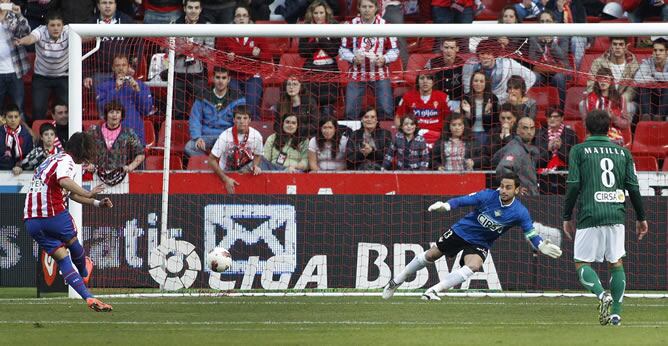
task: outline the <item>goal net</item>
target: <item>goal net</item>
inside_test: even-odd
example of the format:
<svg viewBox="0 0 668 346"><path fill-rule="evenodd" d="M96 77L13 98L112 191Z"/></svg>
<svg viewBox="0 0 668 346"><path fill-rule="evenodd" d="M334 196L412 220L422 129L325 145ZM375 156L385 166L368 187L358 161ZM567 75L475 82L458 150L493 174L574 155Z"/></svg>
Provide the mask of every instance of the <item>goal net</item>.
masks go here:
<svg viewBox="0 0 668 346"><path fill-rule="evenodd" d="M70 102L71 126L99 124L106 103L117 98L127 107L124 123L141 135L145 147L146 161L110 189L115 206L112 210L83 209L83 246L97 264L91 286L100 292L124 293L180 291L190 293L247 290L293 292L376 293L416 255L428 249L447 228L470 211L465 208L441 215L425 211L432 202L497 186L496 173L513 166L531 182L521 200L530 211L537 231L562 247L564 254L558 261L536 254L517 227L496 241L481 271L457 288L462 290L582 292L572 265L573 243L565 239L561 230L569 147L585 140L584 118L589 110L604 109L612 114L610 138L633 152L650 229L648 237L638 242L634 234L636 214L628 207L625 264L629 290L664 291L668 288L666 273L666 218L668 125L668 88L665 67L667 24L638 25L620 24L574 25L527 24L505 25L484 23L472 25L252 25L248 30L235 25L104 26L71 25L84 38L81 51L74 46L72 60L87 55L81 64L71 64ZM284 133L284 119L295 116L301 150L319 152L317 138L322 124L333 119L338 133L352 143L340 142L343 171L311 173L312 165L295 160L295 173L265 171L260 175L229 173L240 184L232 196L208 166L208 154L219 133L233 125L234 105L245 104L264 144L274 132ZM401 288L409 291L427 288L460 266L460 253L456 258L440 260L415 274ZM231 251L233 266L224 273L212 273L205 262L206 254L218 245ZM512 161L525 159L503 148L521 135L532 137L528 165ZM416 139L404 148L394 138L410 135L410 119L417 124ZM264 157L278 166L289 166L271 154L286 154L270 145L264 147ZM206 150L198 150L194 141L205 138ZM363 128L375 125L379 130L365 136ZM106 180L95 172L92 184ZM100 36L99 47L87 38ZM519 122L536 131L518 129ZM79 45L77 34L70 44Z"/></svg>

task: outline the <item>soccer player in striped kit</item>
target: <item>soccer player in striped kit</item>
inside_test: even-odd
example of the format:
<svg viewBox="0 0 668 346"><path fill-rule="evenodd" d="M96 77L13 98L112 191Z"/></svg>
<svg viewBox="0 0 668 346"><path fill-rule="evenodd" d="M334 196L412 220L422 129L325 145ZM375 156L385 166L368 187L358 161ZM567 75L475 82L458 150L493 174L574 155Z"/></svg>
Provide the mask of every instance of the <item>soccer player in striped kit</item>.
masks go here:
<svg viewBox="0 0 668 346"><path fill-rule="evenodd" d="M625 230L625 189L636 212L636 232L640 241L648 231L648 225L646 221L633 159L629 150L612 143L607 136L611 120L607 111L595 110L588 113L585 123L590 136L586 141L573 147L569 155L569 168L563 221L564 233L570 238L576 227L572 219L572 212L579 195L579 208L574 245L574 257L578 278L582 285L596 295L599 300L599 322L603 325L619 325L621 321L622 304L626 281L622 260L626 253L624 248ZM597 274L591 267L591 262L609 262L610 282L610 294L604 290Z"/></svg>
<svg viewBox="0 0 668 346"><path fill-rule="evenodd" d="M65 151L48 157L36 170L31 182L29 191L26 197L24 213L24 220L25 228L34 240L57 262L66 283L74 289L86 302L88 307L96 311L105 312L112 310L112 306L104 303L92 296L86 286L92 267L92 262L85 255L84 250L77 238L77 231L72 218L66 207L66 197L77 202L101 208L110 208L114 206L108 197L98 201L94 197L104 189L103 185L96 186L92 191L85 190L74 181L75 173L75 164L89 163L95 159L95 146L94 141L90 135L79 132L72 135L65 146ZM74 270L73 264L79 271Z"/></svg>

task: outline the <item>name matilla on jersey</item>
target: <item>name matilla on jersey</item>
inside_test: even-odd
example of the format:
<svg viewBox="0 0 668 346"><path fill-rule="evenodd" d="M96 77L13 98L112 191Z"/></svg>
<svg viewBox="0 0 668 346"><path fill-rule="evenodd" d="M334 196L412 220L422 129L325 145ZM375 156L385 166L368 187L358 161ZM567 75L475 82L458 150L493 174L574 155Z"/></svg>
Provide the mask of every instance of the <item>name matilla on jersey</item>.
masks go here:
<svg viewBox="0 0 668 346"><path fill-rule="evenodd" d="M614 191L599 191L595 192L594 197L594 201L602 203L625 203L625 191L618 189ZM611 147L584 147L584 154L613 154L617 155L626 156L623 150L619 150L619 148Z"/></svg>

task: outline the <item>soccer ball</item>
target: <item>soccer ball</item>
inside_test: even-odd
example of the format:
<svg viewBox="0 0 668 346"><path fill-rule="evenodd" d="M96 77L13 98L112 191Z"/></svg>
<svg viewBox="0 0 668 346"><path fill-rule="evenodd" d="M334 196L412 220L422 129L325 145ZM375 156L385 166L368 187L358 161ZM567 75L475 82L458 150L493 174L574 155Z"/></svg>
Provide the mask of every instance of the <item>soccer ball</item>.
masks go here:
<svg viewBox="0 0 668 346"><path fill-rule="evenodd" d="M215 272L223 272L229 269L232 264L232 260L231 255L228 250L222 247L217 247L207 254L206 259L208 265L211 270Z"/></svg>

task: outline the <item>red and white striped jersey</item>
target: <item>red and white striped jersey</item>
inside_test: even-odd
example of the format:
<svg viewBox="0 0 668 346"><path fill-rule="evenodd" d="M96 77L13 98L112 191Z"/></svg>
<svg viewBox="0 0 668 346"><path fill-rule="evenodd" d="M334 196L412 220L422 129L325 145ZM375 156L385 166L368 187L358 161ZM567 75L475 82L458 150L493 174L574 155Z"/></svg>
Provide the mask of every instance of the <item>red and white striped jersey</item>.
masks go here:
<svg viewBox="0 0 668 346"><path fill-rule="evenodd" d="M75 176L75 163L70 155L65 152L61 152L54 155L50 156L36 169L31 182L29 191L26 197L24 212L24 219L52 217L65 210L66 206L66 200L69 193L60 186L59 181L65 178L69 178L73 179Z"/></svg>
<svg viewBox="0 0 668 346"><path fill-rule="evenodd" d="M397 60L399 53L396 37L390 37L386 38L380 37L345 37L341 41L342 45L339 51L340 58L352 64L349 72L352 72L350 78L355 81L372 81L390 79L390 74L388 66L393 62ZM353 63L355 56L360 54L364 56L364 61L360 66ZM385 20L381 17L377 15L372 24L385 24ZM385 63L382 67L378 67L375 62L380 57L385 57ZM361 18L358 16L351 20L350 24L363 24Z"/></svg>

